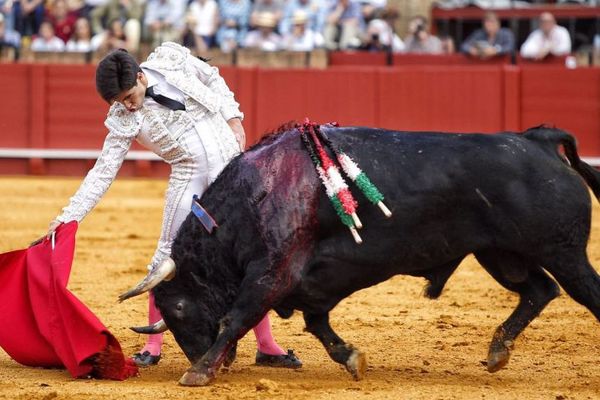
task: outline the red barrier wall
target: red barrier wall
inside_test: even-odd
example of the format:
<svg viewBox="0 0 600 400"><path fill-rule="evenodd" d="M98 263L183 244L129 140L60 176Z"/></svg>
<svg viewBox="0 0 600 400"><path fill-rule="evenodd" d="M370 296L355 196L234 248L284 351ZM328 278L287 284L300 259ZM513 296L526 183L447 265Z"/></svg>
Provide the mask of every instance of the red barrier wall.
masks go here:
<svg viewBox="0 0 600 400"><path fill-rule="evenodd" d="M379 126L392 129L479 132L518 130L545 123L568 130L577 136L582 154L588 156L600 156L600 68L568 70L561 66L511 65L467 65L433 66L406 65L401 67L340 67L323 70L274 70L234 68L222 68L221 72L236 95L246 116L244 123L251 144L264 133L289 120L301 120L307 116L313 120L323 122L336 121L343 125ZM93 66L2 64L0 68L0 84L4 94L0 103L0 148L100 149L105 132L103 122L108 106L95 94ZM91 165L91 161L0 160L0 174L28 173L81 174ZM137 162L124 165L124 174L164 174L169 168L157 163Z"/></svg>

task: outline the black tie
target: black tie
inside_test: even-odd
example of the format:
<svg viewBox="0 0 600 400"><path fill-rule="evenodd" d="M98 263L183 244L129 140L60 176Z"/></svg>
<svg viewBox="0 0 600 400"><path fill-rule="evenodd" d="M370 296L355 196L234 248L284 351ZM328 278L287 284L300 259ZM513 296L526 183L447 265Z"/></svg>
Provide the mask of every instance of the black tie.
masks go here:
<svg viewBox="0 0 600 400"><path fill-rule="evenodd" d="M145 97L150 97L159 104L160 104L174 111L179 110L185 110L185 105L178 101L174 100L162 95L154 93L154 86L146 88Z"/></svg>

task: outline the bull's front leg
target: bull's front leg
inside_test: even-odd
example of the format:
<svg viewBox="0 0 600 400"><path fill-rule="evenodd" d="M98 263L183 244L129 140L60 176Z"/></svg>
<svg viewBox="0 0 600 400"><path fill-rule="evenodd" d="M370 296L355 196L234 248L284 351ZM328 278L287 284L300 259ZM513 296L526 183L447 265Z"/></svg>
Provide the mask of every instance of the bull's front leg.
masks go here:
<svg viewBox="0 0 600 400"><path fill-rule="evenodd" d="M306 325L306 330L314 335L318 338L325 348L330 357L336 362L345 366L347 370L351 373L355 380L361 380L364 376L367 366L367 362L365 354L360 351L350 344L347 344L334 332L329 323L329 313L315 314L304 313L304 317Z"/></svg>
<svg viewBox="0 0 600 400"><path fill-rule="evenodd" d="M265 275L265 269L250 267L248 272L241 286L237 297L228 313L221 319L219 331L216 340L202 358L197 362L181 377L179 384L187 386L204 386L210 383L215 377L218 370L223 363L227 365L230 352L237 343L246 333L260 322L265 315L293 286L289 284L284 285L279 281L273 281L270 274ZM291 278L283 281L293 282ZM266 269L267 272L273 269ZM260 265L257 261L255 264Z"/></svg>
<svg viewBox="0 0 600 400"><path fill-rule="evenodd" d="M188 369L179 381L180 384L186 386L204 386L209 384L216 376L216 374L223 363L226 362L231 350L243 336L263 318L266 312L262 306L252 306L246 303L246 307L242 308L235 307L221 320L219 332L215 342L198 362Z"/></svg>

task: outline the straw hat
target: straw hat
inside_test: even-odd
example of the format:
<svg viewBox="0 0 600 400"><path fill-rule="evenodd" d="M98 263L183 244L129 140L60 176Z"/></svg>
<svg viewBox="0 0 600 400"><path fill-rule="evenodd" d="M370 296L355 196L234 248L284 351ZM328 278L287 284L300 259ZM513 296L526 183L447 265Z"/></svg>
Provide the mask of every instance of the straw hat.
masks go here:
<svg viewBox="0 0 600 400"><path fill-rule="evenodd" d="M270 12L261 12L256 16L255 21L254 20L256 26L259 27L273 28L276 26L277 22L276 18L274 14Z"/></svg>
<svg viewBox="0 0 600 400"><path fill-rule="evenodd" d="M301 10L298 10L294 12L292 19L293 24L295 25L299 25L304 24L308 21L308 17L305 11Z"/></svg>

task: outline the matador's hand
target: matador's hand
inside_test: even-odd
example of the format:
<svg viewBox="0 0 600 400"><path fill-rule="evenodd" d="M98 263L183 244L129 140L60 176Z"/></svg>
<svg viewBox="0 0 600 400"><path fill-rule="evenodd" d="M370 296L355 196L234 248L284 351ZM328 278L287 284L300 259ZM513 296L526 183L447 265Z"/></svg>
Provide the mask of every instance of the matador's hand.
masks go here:
<svg viewBox="0 0 600 400"><path fill-rule="evenodd" d="M232 130L240 146L240 150L243 152L245 148L246 139L245 136L245 132L240 119L238 118L233 118L227 121L227 122L229 126Z"/></svg>
<svg viewBox="0 0 600 400"><path fill-rule="evenodd" d="M30 247L36 245L40 243L45 239L49 239L53 236L52 235L56 230L56 229L63 223L57 220L52 220L49 225L48 231L45 235L30 243Z"/></svg>
<svg viewBox="0 0 600 400"><path fill-rule="evenodd" d="M49 239L51 236L62 223L62 222L59 221L55 219L50 222L48 230L46 237Z"/></svg>

